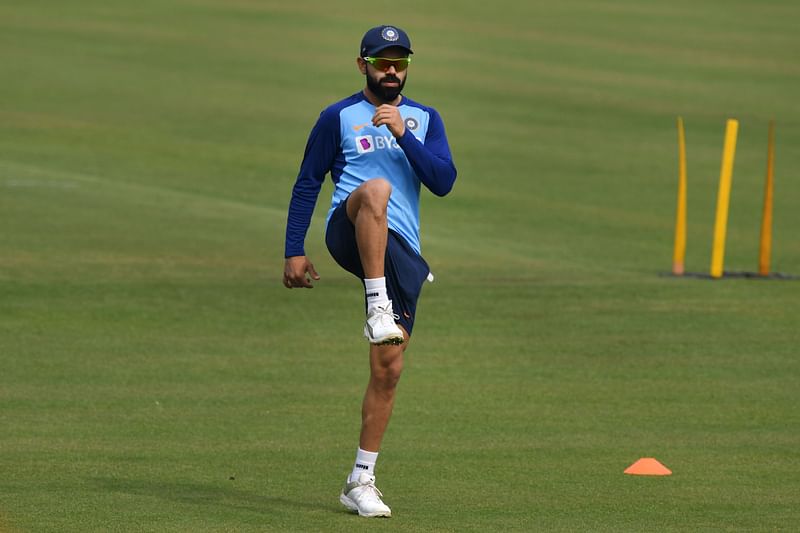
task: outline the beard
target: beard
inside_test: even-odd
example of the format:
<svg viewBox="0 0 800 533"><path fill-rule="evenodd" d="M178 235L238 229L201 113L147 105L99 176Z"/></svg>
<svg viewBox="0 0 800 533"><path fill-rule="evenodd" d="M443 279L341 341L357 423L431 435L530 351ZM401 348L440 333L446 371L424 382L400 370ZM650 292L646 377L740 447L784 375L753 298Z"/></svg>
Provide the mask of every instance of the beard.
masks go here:
<svg viewBox="0 0 800 533"><path fill-rule="evenodd" d="M393 101L402 93L406 79L401 80L393 75L386 75L383 79L379 81L371 76L367 72L366 77L367 86L372 93L378 98L384 102L388 103ZM387 82L393 82L398 83L398 87L388 87L383 84Z"/></svg>

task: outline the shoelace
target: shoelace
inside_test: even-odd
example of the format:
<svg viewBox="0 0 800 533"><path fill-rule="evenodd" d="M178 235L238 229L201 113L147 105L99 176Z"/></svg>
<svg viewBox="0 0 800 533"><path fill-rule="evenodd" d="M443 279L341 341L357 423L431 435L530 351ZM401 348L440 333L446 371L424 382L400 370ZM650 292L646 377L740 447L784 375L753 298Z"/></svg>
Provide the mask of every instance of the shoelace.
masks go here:
<svg viewBox="0 0 800 533"><path fill-rule="evenodd" d="M373 496L379 499L383 496L381 492L374 484L374 480L363 486L364 490L363 494L369 493Z"/></svg>
<svg viewBox="0 0 800 533"><path fill-rule="evenodd" d="M376 314L380 315L380 320L384 320L386 318L391 318L393 324L395 320L399 320L399 315L395 314L392 309L391 304L384 306L376 306L377 313Z"/></svg>

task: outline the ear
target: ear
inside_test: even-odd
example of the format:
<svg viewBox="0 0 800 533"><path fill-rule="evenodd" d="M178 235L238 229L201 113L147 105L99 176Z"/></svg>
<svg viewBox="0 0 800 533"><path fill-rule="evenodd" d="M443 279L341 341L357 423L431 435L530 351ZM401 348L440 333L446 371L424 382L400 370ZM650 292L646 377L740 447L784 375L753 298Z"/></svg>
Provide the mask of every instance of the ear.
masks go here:
<svg viewBox="0 0 800 533"><path fill-rule="evenodd" d="M367 62L362 59L364 58L358 57L357 58L357 64L360 71L362 75L365 75L367 71Z"/></svg>

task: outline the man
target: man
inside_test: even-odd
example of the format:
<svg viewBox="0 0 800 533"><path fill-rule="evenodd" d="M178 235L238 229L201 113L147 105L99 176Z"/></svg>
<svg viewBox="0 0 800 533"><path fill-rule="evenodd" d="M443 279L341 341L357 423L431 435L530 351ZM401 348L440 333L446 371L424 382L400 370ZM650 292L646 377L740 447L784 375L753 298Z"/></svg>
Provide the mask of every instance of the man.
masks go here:
<svg viewBox="0 0 800 533"><path fill-rule="evenodd" d="M313 288L312 280L321 279L304 251L304 240L325 174L330 172L335 188L327 219L326 244L336 262L364 282L367 315L363 333L369 341L370 378L362 405L362 424L356 461L339 498L344 506L364 517L392 516L375 485L374 469L382 439L392 412L396 387L402 370L403 356L413 327L417 299L426 278L433 280L427 264L420 254L418 206L421 183L439 197L451 191L456 175L442 121L436 111L402 96L412 52L408 34L394 26L379 26L365 32L356 65L367 80L365 89L325 109L312 130L294 188L288 214L283 283L288 288Z"/></svg>

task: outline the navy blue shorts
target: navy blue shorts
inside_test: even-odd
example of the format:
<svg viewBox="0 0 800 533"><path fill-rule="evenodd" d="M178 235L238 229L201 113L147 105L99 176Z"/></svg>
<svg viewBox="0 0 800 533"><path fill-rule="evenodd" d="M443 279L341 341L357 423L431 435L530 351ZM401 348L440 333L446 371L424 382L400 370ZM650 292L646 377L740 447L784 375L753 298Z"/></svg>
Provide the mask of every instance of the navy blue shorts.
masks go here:
<svg viewBox="0 0 800 533"><path fill-rule="evenodd" d="M389 228L384 268L388 296L392 301L394 313L399 316L398 322L411 334L413 327L417 303L422 287L430 271L426 261L397 233ZM332 213L326 231L326 244L331 255L340 266L353 274L363 282L364 273L360 258L353 224L347 216L345 199Z"/></svg>

